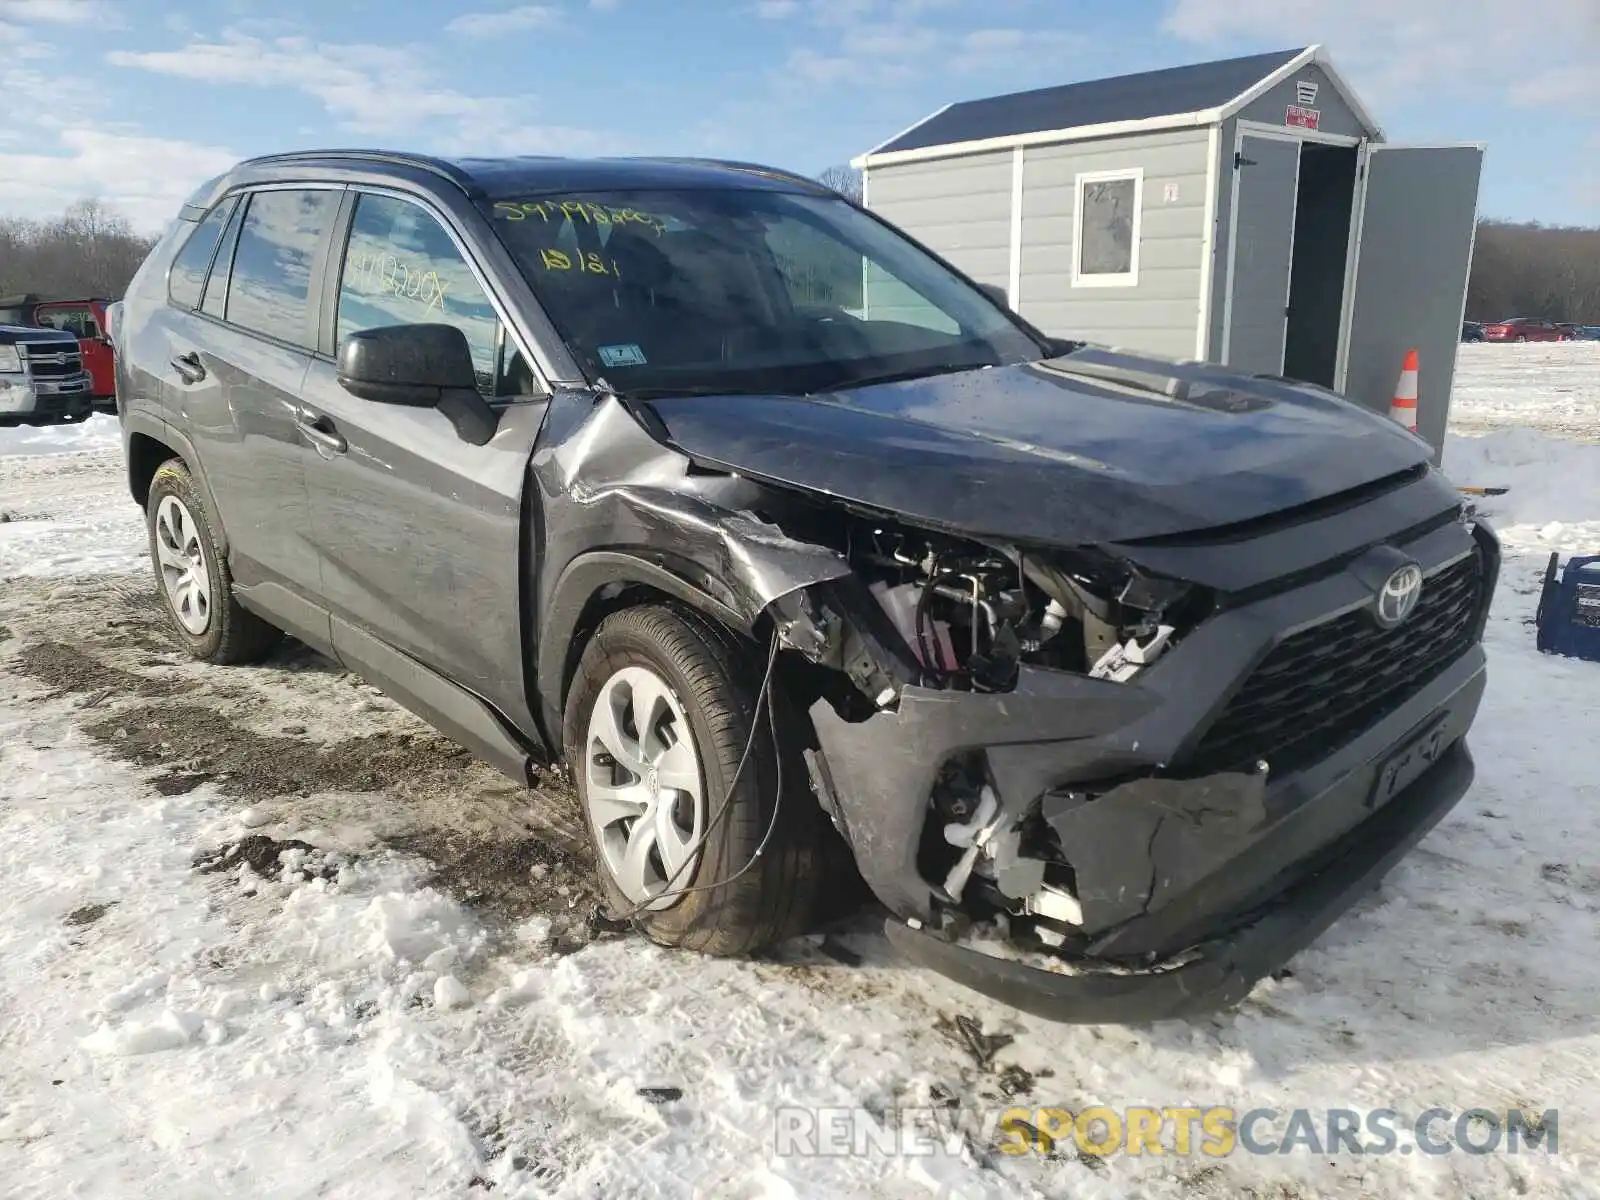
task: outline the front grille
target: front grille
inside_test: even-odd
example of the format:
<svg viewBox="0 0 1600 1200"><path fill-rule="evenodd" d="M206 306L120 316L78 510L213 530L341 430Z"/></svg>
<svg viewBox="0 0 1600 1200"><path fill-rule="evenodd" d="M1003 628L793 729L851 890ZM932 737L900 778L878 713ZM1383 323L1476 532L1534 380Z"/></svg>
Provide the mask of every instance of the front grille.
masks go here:
<svg viewBox="0 0 1600 1200"><path fill-rule="evenodd" d="M23 343L20 348L29 365L30 373L36 378L52 378L77 374L83 370L81 352L74 343Z"/></svg>
<svg viewBox="0 0 1600 1200"><path fill-rule="evenodd" d="M1186 774L1248 769L1265 759L1276 776L1326 756L1402 704L1472 645L1481 596L1483 567L1480 551L1476 551L1427 577L1416 611L1401 625L1391 631L1380 628L1365 609L1352 610L1290 635L1272 649L1227 704L1196 747Z"/></svg>

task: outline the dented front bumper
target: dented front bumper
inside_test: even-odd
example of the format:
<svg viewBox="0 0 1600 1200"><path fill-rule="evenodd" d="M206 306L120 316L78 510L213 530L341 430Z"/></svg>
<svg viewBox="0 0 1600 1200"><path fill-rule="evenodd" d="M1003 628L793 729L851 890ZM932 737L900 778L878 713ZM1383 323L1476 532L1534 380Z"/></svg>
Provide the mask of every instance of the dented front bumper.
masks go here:
<svg viewBox="0 0 1600 1200"><path fill-rule="evenodd" d="M811 711L820 749L812 764L816 788L852 848L865 881L894 915L890 938L913 958L1018 1006L1067 1021L1127 1021L1188 1014L1236 1002L1259 979L1315 937L1394 863L1465 793L1473 774L1464 739L1485 690L1485 658L1477 639L1359 730L1291 768L1188 774L1181 765L1236 688L1275 644L1335 613L1355 611L1371 592L1357 569L1214 616L1173 652L1130 683L1118 684L1067 673L1024 668L1014 691L989 695L905 687L896 708L850 723L821 701ZM1074 874L1083 923L1067 953L1076 973L1058 974L964 949L940 931L953 908L918 868L929 794L947 758L978 751L1004 812L1036 810L1055 835ZM1474 547L1471 533L1452 525L1404 548L1434 572ZM1497 561L1491 534L1480 538L1484 595L1492 594Z"/></svg>
<svg viewBox="0 0 1600 1200"><path fill-rule="evenodd" d="M1180 966L1146 971L1059 973L982 953L892 919L885 923L889 941L908 959L1025 1012L1064 1022L1129 1024L1197 1016L1236 1004L1261 980L1313 941L1386 875L1458 801L1473 781L1473 762L1465 744L1458 742L1421 779L1336 845L1337 854L1325 866L1292 884L1271 903L1247 915L1241 925L1195 945Z"/></svg>

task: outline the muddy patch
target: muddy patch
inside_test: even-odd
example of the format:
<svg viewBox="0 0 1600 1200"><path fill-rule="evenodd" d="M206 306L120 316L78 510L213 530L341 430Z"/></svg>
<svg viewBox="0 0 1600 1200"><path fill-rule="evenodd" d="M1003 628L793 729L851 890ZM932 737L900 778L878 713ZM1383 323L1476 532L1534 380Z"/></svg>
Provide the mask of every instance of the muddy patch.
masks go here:
<svg viewBox="0 0 1600 1200"><path fill-rule="evenodd" d="M473 837L445 830L430 830L387 840L391 848L424 858L435 868L425 883L447 890L463 901L512 922L540 914L552 916L555 941L580 937L586 943L596 932L590 919L602 900L593 883L595 866L586 848L566 846L546 837L507 839Z"/></svg>
<svg viewBox="0 0 1600 1200"><path fill-rule="evenodd" d="M170 797L185 795L207 782L212 778L209 774L198 772L169 771L150 780L150 785L160 795Z"/></svg>
<svg viewBox="0 0 1600 1200"><path fill-rule="evenodd" d="M73 927L83 927L91 925L99 921L117 902L110 902L87 904L74 909L64 917L64 923Z"/></svg>
<svg viewBox="0 0 1600 1200"><path fill-rule="evenodd" d="M249 799L283 795L308 795L318 792L366 792L382 790L424 774L460 773L472 763L467 751L442 737L384 733L346 739L324 746L296 738L256 734L216 710L193 704L172 703L147 706L109 716L84 726L86 732L120 758L143 765L169 767L167 778L204 776L226 795Z"/></svg>
<svg viewBox="0 0 1600 1200"><path fill-rule="evenodd" d="M167 696L186 689L187 685L175 681L154 679L115 667L64 643L46 640L28 643L10 660L12 668L50 689L54 695L97 693L146 697Z"/></svg>
<svg viewBox="0 0 1600 1200"><path fill-rule="evenodd" d="M146 786L162 796L184 796L200 788L264 818L241 818L244 827L198 865L226 873L242 864L269 878L281 874L278 857L291 851L300 868L322 862L281 838L342 847L352 855L380 846L416 855L432 866L432 883L482 912L492 926L547 916L551 942L572 949L598 936L589 919L598 907L588 835L560 772L549 772L533 790L503 777L334 662L289 638L260 666L225 669L191 661L170 639L166 606L147 578L84 578L23 584L0 599L0 613L16 639L0 647L0 677L38 682L57 696L74 696L76 724L109 756L142 768ZM70 637L58 629L63 612L73 615Z"/></svg>

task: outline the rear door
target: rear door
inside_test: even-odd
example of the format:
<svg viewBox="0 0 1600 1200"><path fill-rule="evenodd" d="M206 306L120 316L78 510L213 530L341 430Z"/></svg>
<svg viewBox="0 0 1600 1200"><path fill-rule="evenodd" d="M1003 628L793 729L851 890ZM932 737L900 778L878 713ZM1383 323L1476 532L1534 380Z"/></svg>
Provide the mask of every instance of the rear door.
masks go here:
<svg viewBox="0 0 1600 1200"><path fill-rule="evenodd" d="M1407 350L1419 351L1418 433L1437 449L1442 446L1474 242L1483 148L1475 145L1417 146L1369 145L1358 182L1358 220L1353 283L1347 305L1347 339L1341 371L1341 391L1373 410L1387 413Z"/></svg>
<svg viewBox="0 0 1600 1200"><path fill-rule="evenodd" d="M1244 373L1281 374L1284 363L1300 154L1299 140L1244 134L1239 140L1235 161L1233 201L1236 223L1231 241L1227 318L1223 346L1223 362Z"/></svg>
<svg viewBox="0 0 1600 1200"><path fill-rule="evenodd" d="M545 405L542 391L517 355L482 280L438 215L414 200L386 193L355 193L345 253L333 257L323 349L330 352L350 333L382 326L446 322L465 332L485 396L503 410L498 432L486 446L464 442L441 412L366 401L339 386L331 353L313 362L305 386L305 435L315 451L307 461L313 529L338 652L349 661L362 659L361 630L420 662L513 716L528 721L521 633L522 501L530 455Z"/></svg>
<svg viewBox="0 0 1600 1200"><path fill-rule="evenodd" d="M326 249L334 227L342 189L272 188L254 192L240 203L223 232L208 281L196 307L179 326L168 365L177 420L196 447L225 528L236 585L304 640L327 650L327 626L320 599L320 572L311 537L305 468L311 452L299 432L300 394L315 342Z"/></svg>

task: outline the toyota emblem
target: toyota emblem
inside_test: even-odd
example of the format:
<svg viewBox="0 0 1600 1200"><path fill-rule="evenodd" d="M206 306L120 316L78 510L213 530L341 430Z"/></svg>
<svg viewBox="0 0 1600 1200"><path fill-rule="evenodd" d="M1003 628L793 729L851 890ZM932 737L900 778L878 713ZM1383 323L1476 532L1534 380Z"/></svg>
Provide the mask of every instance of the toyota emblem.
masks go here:
<svg viewBox="0 0 1600 1200"><path fill-rule="evenodd" d="M1423 581L1421 569L1415 564L1406 564L1393 572L1385 581L1375 597L1374 616L1379 625L1386 629L1392 629L1403 623L1413 612L1420 598Z"/></svg>

